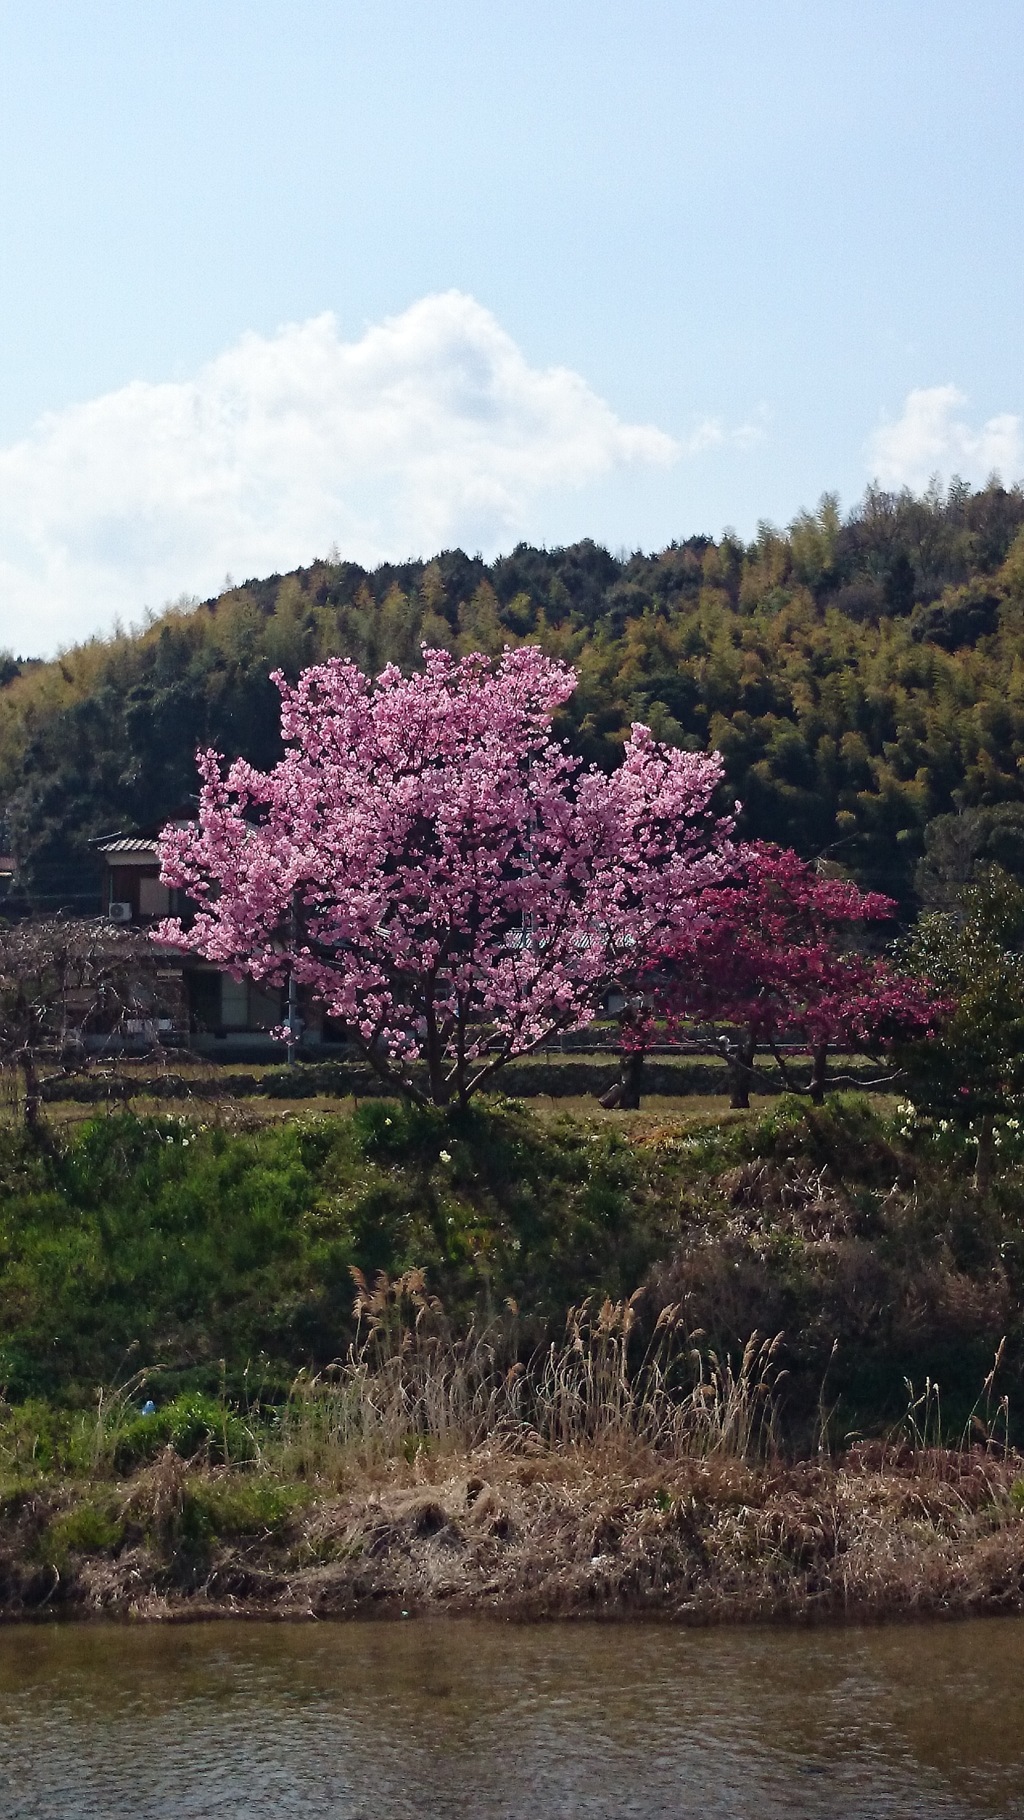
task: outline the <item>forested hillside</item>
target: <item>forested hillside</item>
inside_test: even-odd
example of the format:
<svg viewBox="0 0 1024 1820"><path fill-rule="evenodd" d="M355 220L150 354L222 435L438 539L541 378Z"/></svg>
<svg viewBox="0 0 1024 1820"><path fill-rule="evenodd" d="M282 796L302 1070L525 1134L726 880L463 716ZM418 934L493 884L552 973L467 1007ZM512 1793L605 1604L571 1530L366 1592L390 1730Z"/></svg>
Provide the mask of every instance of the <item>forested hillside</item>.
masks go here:
<svg viewBox="0 0 1024 1820"><path fill-rule="evenodd" d="M654 555L613 556L592 541L550 551L523 545L489 565L457 551L372 572L335 560L237 587L204 604L171 607L138 633L89 642L48 663L0 658L0 790L6 839L25 895L36 907L94 908L97 876L90 840L117 830L147 829L188 808L195 787L194 750L204 743L267 765L277 754L277 696L268 674L278 666L291 676L314 660L345 653L367 669L417 665L421 643L495 652L507 641L533 640L579 667L580 686L565 716L564 732L584 756L613 767L629 722L642 719L672 743L723 751L730 792L743 801L743 831L838 861L864 884L894 892L909 909L919 891L934 902L980 853L1024 875L1024 492L994 483L978 493L959 483L921 499L872 490L846 519L830 496L783 531L764 525L753 543L696 536Z"/></svg>

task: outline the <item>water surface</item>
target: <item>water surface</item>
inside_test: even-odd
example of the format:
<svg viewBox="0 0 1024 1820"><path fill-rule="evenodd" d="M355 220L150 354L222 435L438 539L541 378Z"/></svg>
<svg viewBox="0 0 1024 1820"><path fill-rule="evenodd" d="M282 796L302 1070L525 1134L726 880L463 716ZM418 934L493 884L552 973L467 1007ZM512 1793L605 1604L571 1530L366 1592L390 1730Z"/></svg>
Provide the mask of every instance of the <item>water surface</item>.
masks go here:
<svg viewBox="0 0 1024 1820"><path fill-rule="evenodd" d="M681 1631L641 1625L524 1627L466 1622L313 1625L223 1624L166 1628L28 1627L0 1629L0 1816L8 1820L357 1820L659 1820L693 1815L694 1820L927 1820L1024 1815L1024 1622L992 1622L868 1630Z"/></svg>

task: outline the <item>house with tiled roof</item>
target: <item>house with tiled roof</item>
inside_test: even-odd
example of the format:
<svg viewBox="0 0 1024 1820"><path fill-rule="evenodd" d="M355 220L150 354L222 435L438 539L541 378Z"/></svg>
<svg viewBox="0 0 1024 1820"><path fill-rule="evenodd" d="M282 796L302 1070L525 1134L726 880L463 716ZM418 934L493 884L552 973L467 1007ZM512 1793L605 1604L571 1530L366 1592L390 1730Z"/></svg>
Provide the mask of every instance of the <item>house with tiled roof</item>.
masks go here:
<svg viewBox="0 0 1024 1820"><path fill-rule="evenodd" d="M237 979L203 958L166 949L167 968L180 977L190 1044L204 1052L221 1055L278 1051L272 1032L279 1031L287 1020L287 991ZM161 883L157 837L118 833L95 843L104 865L101 913L115 923L144 931L169 915L188 914L182 895ZM344 1030L325 1017L320 1007L302 1004L302 1045L344 1042Z"/></svg>

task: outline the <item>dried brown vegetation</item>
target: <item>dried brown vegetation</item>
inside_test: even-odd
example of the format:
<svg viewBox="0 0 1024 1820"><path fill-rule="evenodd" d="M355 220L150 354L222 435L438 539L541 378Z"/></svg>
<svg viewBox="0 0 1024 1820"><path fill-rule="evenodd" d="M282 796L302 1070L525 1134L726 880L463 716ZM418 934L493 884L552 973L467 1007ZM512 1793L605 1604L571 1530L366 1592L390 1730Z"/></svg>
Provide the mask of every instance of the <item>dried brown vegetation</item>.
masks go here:
<svg viewBox="0 0 1024 1820"><path fill-rule="evenodd" d="M961 1446L943 1446L938 1388L910 1389L906 1414L891 1438L796 1464L783 1457L774 1421L781 1380L778 1342L753 1339L734 1362L700 1350L670 1305L639 1347L639 1299L572 1310L563 1344L546 1348L526 1367L505 1363L495 1335L453 1337L418 1271L398 1279L356 1280L360 1336L343 1365L320 1377L302 1376L272 1422L255 1410L247 1429L213 1426L190 1459L169 1445L133 1474L120 1469L132 1417L128 1398L101 1401L90 1440L90 1476L22 1476L0 1496L0 1609L6 1617L51 1614L159 1618L240 1614L309 1617L449 1611L519 1618L648 1616L688 1623L759 1619L866 1618L1024 1610L1024 1459L1007 1445L1007 1404L996 1396L997 1360Z"/></svg>
<svg viewBox="0 0 1024 1820"><path fill-rule="evenodd" d="M668 1461L640 1453L630 1462L484 1448L462 1459L400 1458L339 1489L322 1483L298 1498L278 1485L227 1469L188 1467L170 1453L129 1484L113 1484L83 1507L73 1487L8 1503L0 1523L0 1585L4 1615L106 1615L152 1618L240 1614L306 1617L412 1613L440 1609L515 1618L646 1616L691 1623L761 1619L882 1618L1024 1610L1024 1520L1019 1506L1024 1460L981 1451L855 1450L839 1463L752 1466L734 1458Z"/></svg>

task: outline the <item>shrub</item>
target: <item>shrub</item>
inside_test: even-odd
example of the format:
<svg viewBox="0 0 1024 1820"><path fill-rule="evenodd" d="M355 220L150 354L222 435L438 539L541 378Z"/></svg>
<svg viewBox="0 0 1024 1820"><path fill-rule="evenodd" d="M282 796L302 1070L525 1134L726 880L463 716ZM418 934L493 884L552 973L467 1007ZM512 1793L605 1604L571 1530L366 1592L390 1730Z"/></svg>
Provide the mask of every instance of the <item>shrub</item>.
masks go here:
<svg viewBox="0 0 1024 1820"><path fill-rule="evenodd" d="M190 1487L192 1500L203 1513L210 1533L218 1537L279 1534L286 1529L296 1509L306 1495L304 1490L255 1480L217 1479Z"/></svg>
<svg viewBox="0 0 1024 1820"><path fill-rule="evenodd" d="M239 1417L211 1399L196 1393L186 1393L151 1414L141 1414L122 1429L114 1453L115 1468L120 1471L128 1470L154 1458L169 1445L182 1459L191 1459L201 1452L213 1463L241 1463L253 1458L254 1448L252 1434Z"/></svg>
<svg viewBox="0 0 1024 1820"><path fill-rule="evenodd" d="M48 1561L60 1569L72 1553L91 1554L111 1552L121 1544L124 1536L124 1523L94 1502L86 1502L60 1514L48 1525L41 1542L41 1552Z"/></svg>

